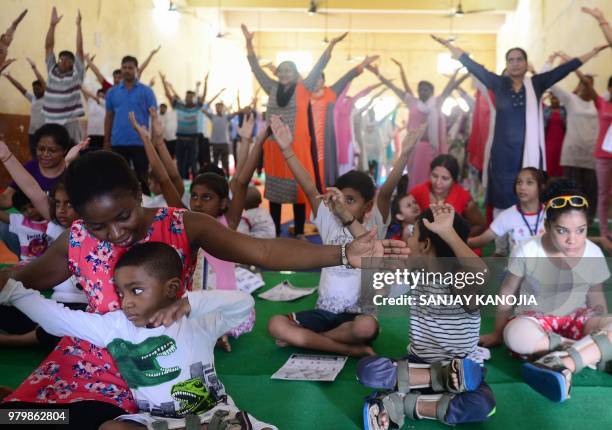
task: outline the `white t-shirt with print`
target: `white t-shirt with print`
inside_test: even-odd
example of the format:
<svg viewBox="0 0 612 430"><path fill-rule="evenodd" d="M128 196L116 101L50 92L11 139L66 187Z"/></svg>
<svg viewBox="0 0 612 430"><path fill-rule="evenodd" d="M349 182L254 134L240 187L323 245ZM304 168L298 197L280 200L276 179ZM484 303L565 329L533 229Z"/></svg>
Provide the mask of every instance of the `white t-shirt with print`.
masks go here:
<svg viewBox="0 0 612 430"><path fill-rule="evenodd" d="M498 237L503 236L508 233L509 235L510 249L511 253L517 245L527 240L531 239L533 232L537 236L542 235L545 231L544 223L545 217L545 211L540 207L539 218L537 213L526 213L522 216L518 209L517 204L502 211L495 217L489 227Z"/></svg>
<svg viewBox="0 0 612 430"><path fill-rule="evenodd" d="M51 299L61 303L88 303L88 300L83 290L79 286L75 276L72 276L53 288L53 294L51 295ZM51 242L53 242L67 229L53 221L48 223L46 233Z"/></svg>
<svg viewBox="0 0 612 430"><path fill-rule="evenodd" d="M236 291L209 291L187 292L191 313L167 327L162 326L156 328L136 327L121 310L110 312L103 315L71 310L51 300L47 300L37 291L24 288L20 282L9 280L0 293L0 303L11 304L23 312L48 332L56 336L74 336L100 347L105 347L113 357L123 378L131 389L139 410L143 412L167 412L167 416L181 416L185 414L181 408L208 396L219 398L225 396L225 388L216 375L214 364L214 347L218 338L247 319L254 305L254 299L248 294ZM189 402L191 394L196 399ZM179 398L187 399L183 403ZM194 413L205 411L198 409Z"/></svg>
<svg viewBox="0 0 612 430"><path fill-rule="evenodd" d="M46 220L38 222L30 220L23 215L14 213L9 215L9 231L17 235L20 243L20 260L24 262L29 262L42 255L49 248L49 241L46 232L48 222Z"/></svg>
<svg viewBox="0 0 612 430"><path fill-rule="evenodd" d="M244 211L239 225L237 229L238 232L259 238L276 238L276 231L274 223L269 211L262 207L249 209Z"/></svg>
<svg viewBox="0 0 612 430"><path fill-rule="evenodd" d="M348 269L343 266L325 267L321 271L316 308L338 313L345 312L359 312L358 302L360 294L361 276L361 269ZM351 243L354 239L348 228L343 227L339 219L322 203L318 207L317 215L313 221L319 232L324 245L341 245ZM382 220L382 215L375 205L364 221L364 226L368 231L376 226L378 239L384 239L390 221L390 217L386 220Z"/></svg>
<svg viewBox="0 0 612 430"><path fill-rule="evenodd" d="M610 277L610 272L605 258L600 248L587 238L584 254L572 270L559 268L547 257L542 244L542 236L538 236L519 245L512 254L509 260L508 269L510 273L523 278L521 284L518 296L534 296L537 304L517 305L514 310L516 315L531 311L547 315L564 316L587 305L587 293L592 286L602 283Z"/></svg>

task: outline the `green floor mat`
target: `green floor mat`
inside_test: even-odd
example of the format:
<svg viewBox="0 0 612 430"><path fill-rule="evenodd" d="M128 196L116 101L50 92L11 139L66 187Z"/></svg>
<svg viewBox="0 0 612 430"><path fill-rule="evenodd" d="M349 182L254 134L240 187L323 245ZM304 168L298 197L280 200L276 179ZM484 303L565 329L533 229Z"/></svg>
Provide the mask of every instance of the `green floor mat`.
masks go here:
<svg viewBox="0 0 612 430"><path fill-rule="evenodd" d="M362 429L362 400L371 390L360 385L355 378L356 360L350 358L334 383L280 381L270 379L271 374L283 365L292 352L299 351L292 348L279 348L267 333L267 322L272 315L314 308L316 294L290 303L275 303L256 298L257 321L253 332L231 341L233 349L231 353L216 350L216 365L219 376L238 405L259 419L276 425L280 430L339 430ZM510 357L504 347L492 349L492 359L487 362L487 381L495 393L497 405L495 414L485 423L474 425L462 425L461 429L532 429L559 430L583 428L594 430L612 429L612 409L609 404L612 397L612 376L587 369L575 376L571 399L563 404L555 404L542 397L521 381L519 372L521 362ZM17 386L47 354L43 351L31 349L15 350L2 350L0 365L0 385ZM389 316L382 315L380 319L382 330L373 346L379 354L398 357L405 353L408 336L408 317L395 315ZM295 286L317 286L319 274L315 273L300 273L288 274L265 272L266 289L288 278ZM433 421L424 420L405 424L404 429L447 429L448 427ZM483 321L483 331L490 330L492 321Z"/></svg>

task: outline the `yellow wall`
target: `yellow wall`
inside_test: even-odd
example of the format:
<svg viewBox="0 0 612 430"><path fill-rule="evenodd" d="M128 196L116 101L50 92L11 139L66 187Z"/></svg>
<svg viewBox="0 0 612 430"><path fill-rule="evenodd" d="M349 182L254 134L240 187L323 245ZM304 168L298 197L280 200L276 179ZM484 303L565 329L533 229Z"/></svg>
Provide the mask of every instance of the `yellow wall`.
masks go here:
<svg viewBox="0 0 612 430"><path fill-rule="evenodd" d="M603 10L608 20L612 19L612 0L602 0L576 1L570 0L520 0L517 9L514 13L509 14L505 25L498 34L498 43L497 68L498 72L504 68L504 55L507 49L516 46L526 49L531 61L537 69L543 65L549 55L555 51L562 50L571 56L575 56L584 54L595 46L606 44L605 39L597 23L592 17L585 14L580 11L581 6L598 7ZM596 89L601 93L605 92L608 78L612 72L610 66L612 58L612 50L607 49L582 67L582 71L596 74L595 83ZM571 76L562 81L562 85L572 90L577 82L577 78ZM478 56L473 56L478 60Z"/></svg>
<svg viewBox="0 0 612 430"><path fill-rule="evenodd" d="M28 87L34 77L25 58L30 57L35 61L45 77L44 64L44 42L49 23L51 8L55 4L64 16L56 30L56 53L63 49L75 50L76 25L75 20L77 8L81 8L85 52L96 54L95 63L109 80L113 70L119 67L122 56L129 54L134 55L142 62L153 48L161 44L162 48L144 73L143 81L148 83L152 76L163 70L181 96L187 88L193 88L196 80L202 80L207 71L211 71L209 86L211 92L218 90L224 85L236 86L242 80L243 92L250 94L251 82L240 77L248 73L248 65L244 59L243 42L215 38L217 21L214 11L207 11L196 16L178 14L173 26L167 14L158 15L154 10L152 0L1 0L0 29L4 30L23 8L28 8L29 12L17 30L15 39L9 50L9 57L19 60L9 68L12 75ZM29 104L12 86L6 79L0 78L0 113L29 114ZM89 72L84 85L91 90L100 86ZM158 77L154 87L160 103L164 96Z"/></svg>
<svg viewBox="0 0 612 430"><path fill-rule="evenodd" d="M380 65L381 73L389 78L394 78L401 87L398 68L391 61L392 56L404 64L409 83L415 90L418 80L429 80L436 86L436 92L440 92L448 79L437 73L437 54L448 52L425 34L352 33L336 47L332 59L325 72L327 82L331 84L357 64L346 61L349 53L354 57L377 54L381 56ZM321 33L299 33L287 34L271 32L256 34L254 44L259 55L275 62L277 52L299 50L310 51L315 62L326 47L321 43L325 35ZM494 67L496 58L496 39L495 35L463 34L459 36L458 43L471 51L488 67ZM351 93L355 94L356 90L379 81L371 73L366 72L353 84ZM329 34L330 39L338 34Z"/></svg>

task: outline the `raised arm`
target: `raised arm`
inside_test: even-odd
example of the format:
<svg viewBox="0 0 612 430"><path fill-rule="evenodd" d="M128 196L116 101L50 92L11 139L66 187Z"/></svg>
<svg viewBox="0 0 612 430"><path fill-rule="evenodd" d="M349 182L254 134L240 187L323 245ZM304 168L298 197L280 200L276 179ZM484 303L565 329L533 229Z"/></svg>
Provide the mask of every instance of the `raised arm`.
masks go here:
<svg viewBox="0 0 612 430"><path fill-rule="evenodd" d="M96 65L94 64L93 59L89 54L85 54L85 60L87 65L92 71L96 77L101 86L105 84L106 80L105 78L102 74Z"/></svg>
<svg viewBox="0 0 612 430"><path fill-rule="evenodd" d="M239 163L236 168L236 172L230 183L230 189L232 192L232 198L230 206L226 214L229 228L236 230L241 220L242 215L246 202L247 189L254 172L257 167L262 150L263 143L268 135L267 129L261 130L254 142L252 151L250 150L251 138L255 122L254 115L248 117L244 117L242 126L238 130L242 143L239 156Z"/></svg>
<svg viewBox="0 0 612 430"><path fill-rule="evenodd" d="M38 183L13 154L8 147L5 142L0 140L0 160L11 176L17 185L26 195L31 201L34 206L46 220L51 220L49 200L47 196Z"/></svg>
<svg viewBox="0 0 612 430"><path fill-rule="evenodd" d="M319 192L314 181L295 154L292 147L293 138L289 127L283 123L281 118L275 115L271 119L271 127L276 141L286 161L288 166L308 199L312 209L314 216L316 216L320 202L318 198Z"/></svg>
<svg viewBox="0 0 612 430"><path fill-rule="evenodd" d="M385 87L373 96L372 96L368 102L357 111L357 114L360 115L364 112L369 109L376 99L386 92L388 89L388 87Z"/></svg>
<svg viewBox="0 0 612 430"><path fill-rule="evenodd" d="M43 90L46 90L46 81L42 74L41 74L33 60L31 60L28 56L27 60L31 67L34 74L35 74L36 78L41 84Z"/></svg>
<svg viewBox="0 0 612 430"><path fill-rule="evenodd" d="M461 78L457 79L456 78L460 69L457 69L451 77L447 83L441 94L438 98L441 104L448 97L449 97L454 90L456 88L464 82L469 76L469 74L464 74Z"/></svg>
<svg viewBox="0 0 612 430"><path fill-rule="evenodd" d="M10 75L11 74L7 72L2 75L7 78L11 83L22 95L26 96L27 91L25 87L24 87L15 79Z"/></svg>
<svg viewBox="0 0 612 430"><path fill-rule="evenodd" d="M411 95L414 95L410 87L406 77L404 68L401 62L391 57L391 61L397 65L400 71L401 80L404 87L405 92Z"/></svg>
<svg viewBox="0 0 612 430"><path fill-rule="evenodd" d="M329 43L327 47L317 62L307 76L303 81L304 86L310 91L313 91L326 66L331 58L331 55L335 46L346 37L348 33L344 33L344 34L332 39Z"/></svg>
<svg viewBox="0 0 612 430"><path fill-rule="evenodd" d="M215 100L226 90L226 88L222 88L219 92L214 95L207 103L210 107Z"/></svg>
<svg viewBox="0 0 612 430"><path fill-rule="evenodd" d="M594 8L582 7L582 11L590 15L597 20L600 27L605 37L608 42L608 44L612 45L612 30L602 11L598 8Z"/></svg>
<svg viewBox="0 0 612 430"><path fill-rule="evenodd" d="M380 82L393 91L397 96L400 100L404 101L407 93L395 85L394 85L392 81L384 77L380 72L378 66L374 65L369 65L366 69L373 73L373 74L379 78Z"/></svg>
<svg viewBox="0 0 612 430"><path fill-rule="evenodd" d="M184 207L181 200L181 197L178 193L163 165L152 143L149 134L149 130L143 125L138 124L134 112L129 112L129 119L132 126L139 135L143 143L145 152L153 173L159 182L162 189L162 193L169 207Z"/></svg>
<svg viewBox="0 0 612 430"><path fill-rule="evenodd" d="M89 99L92 99L96 101L96 103L99 103L99 100L97 96L89 91L83 87L81 87L81 92L82 92L84 96L86 101Z"/></svg>
<svg viewBox="0 0 612 430"><path fill-rule="evenodd" d="M201 101L201 103L205 103L208 89L208 85L209 73L207 73L204 79L203 89L202 94L200 99Z"/></svg>
<svg viewBox="0 0 612 430"><path fill-rule="evenodd" d="M152 135L152 142L158 154L162 164L168 174L171 181L177 191L178 195L181 196L185 193L183 180L178 170L177 165L170 154L163 138L163 128L157 110L153 108L149 109L151 119Z"/></svg>
<svg viewBox="0 0 612 430"><path fill-rule="evenodd" d="M53 54L54 48L54 41L55 29L57 25L60 21L64 15L58 16L57 11L55 5L52 9L50 25L46 36L45 43L45 56L47 57Z"/></svg>
<svg viewBox="0 0 612 430"><path fill-rule="evenodd" d="M157 54L161 48L160 44L157 48L153 49L145 60L140 66L138 69L138 78L140 79L145 70L150 63L155 54Z"/></svg>
<svg viewBox="0 0 612 430"><path fill-rule="evenodd" d="M242 23L241 28L246 42L247 54L247 58L252 71L260 86L269 94L273 86L277 84L275 80L269 77L261 67L257 58L253 45L254 33L249 31L246 25Z"/></svg>
<svg viewBox="0 0 612 430"><path fill-rule="evenodd" d="M160 72L159 75L161 79L164 90L165 95L171 106L174 106L176 100L170 89L169 84L166 80L166 79L165 75Z"/></svg>
<svg viewBox="0 0 612 430"><path fill-rule="evenodd" d="M337 81L331 87L335 94L341 94L350 83L354 79L358 76L363 72L364 68L371 64L379 58L379 56L368 56L357 66L351 69Z"/></svg>
<svg viewBox="0 0 612 430"><path fill-rule="evenodd" d="M84 59L84 54L83 43L82 28L81 24L82 22L82 18L80 10L80 8L77 13L76 24L77 28L76 41L76 53L77 57L81 60L81 63Z"/></svg>
<svg viewBox="0 0 612 430"><path fill-rule="evenodd" d="M452 44L450 41L431 35L432 38L439 43L449 49L453 57L461 62L468 70L471 73L488 88L492 88L501 78L501 77L487 70L485 67L471 59L467 53L462 49Z"/></svg>
<svg viewBox="0 0 612 430"><path fill-rule="evenodd" d="M8 49L13 39L16 30L19 24L24 18L28 11L26 8L12 23L6 31L6 32L0 35L0 66L4 64L6 60L8 53Z"/></svg>
<svg viewBox="0 0 612 430"><path fill-rule="evenodd" d="M426 127L426 123L415 129L409 129L402 143L401 153L394 163L392 169L383 185L379 188L376 204L384 220L388 220L391 198L394 191L402 175L410 154L415 144L421 139Z"/></svg>
<svg viewBox="0 0 612 430"><path fill-rule="evenodd" d="M553 85L567 76L568 74L577 69L587 61L596 55L601 51L609 47L609 45L603 45L594 48L585 54L579 57L577 57L558 66L547 72L537 74L532 77L534 88L541 93L542 93Z"/></svg>

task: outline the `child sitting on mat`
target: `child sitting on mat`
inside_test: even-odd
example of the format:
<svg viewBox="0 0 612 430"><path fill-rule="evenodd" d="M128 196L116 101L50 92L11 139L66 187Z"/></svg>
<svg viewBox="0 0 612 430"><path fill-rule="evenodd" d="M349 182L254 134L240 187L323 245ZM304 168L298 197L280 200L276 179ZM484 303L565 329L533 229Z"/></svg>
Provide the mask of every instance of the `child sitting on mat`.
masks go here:
<svg viewBox="0 0 612 430"><path fill-rule="evenodd" d="M591 365L596 365L600 371L612 371L612 315L608 314L607 304L602 285L611 275L602 251L594 243L587 239L588 207L589 203L584 193L578 190L572 181L561 179L551 184L545 193L546 211L545 233L524 243L514 251L509 260L508 273L501 287L500 295L506 296L533 297L535 302L514 307L507 305L497 307L494 332L481 337L483 341L493 346L502 342L514 353L534 361L523 365L522 372L523 379L538 392L555 402L562 402L570 397L572 375Z"/></svg>
<svg viewBox="0 0 612 430"><path fill-rule="evenodd" d="M376 188L369 176L363 172L351 171L339 177L333 187L328 187L324 196L320 196L314 181L295 155L291 146L292 138L289 127L277 115L270 120L274 136L294 176L306 195L311 206L315 224L321 236L323 244L345 244L375 228L378 239L384 238L389 224L389 211L391 195L401 176L408 158L409 151L424 129L410 131L404 142L403 149L385 183L379 190L375 200ZM375 355L370 343L378 335L378 322L373 316L361 314L358 301L360 296L361 272L345 265L322 269L318 292L319 296L315 310L308 310L286 315L275 315L269 321L268 330L280 346L287 345L353 356ZM369 212L369 218L364 221Z"/></svg>
<svg viewBox="0 0 612 430"><path fill-rule="evenodd" d="M402 427L406 418L414 420L426 418L440 421L450 425L462 423L485 421L495 410L495 401L491 388L483 381L484 369L476 361L482 361L477 350L481 320L479 310L474 304L474 294L478 289L478 285L461 287L457 284L444 284L420 282L410 288L410 296L416 299L410 310L410 340L407 357L397 361L382 357L366 357L359 362L357 371L359 381L366 386L387 391L373 393L366 399L363 415L365 430L383 430ZM408 261L414 270L424 268L426 273L449 273L447 268L453 268L453 273L468 272L486 273L486 266L468 246L466 242L470 229L467 221L455 213L454 208L448 204L433 205L419 215L416 224L406 227L403 238L412 253ZM422 298L435 297L471 297L471 303L449 304L422 303Z"/></svg>
<svg viewBox="0 0 612 430"><path fill-rule="evenodd" d="M117 290L122 302L122 309L102 315L71 310L42 296L38 291L27 289L19 282L10 279L0 292L0 303L9 303L18 308L54 335L78 337L100 347L106 347L116 362L119 370L131 389L141 413L137 416L122 416L113 421L103 424L101 428L126 429L151 428L152 423L167 418L180 418L190 414L203 414L220 404L229 403L225 390L215 373L213 348L219 336L247 319L254 304L252 297L245 293L234 291L210 291L187 292L186 297L180 298L182 265L181 258L175 249L161 242L148 242L132 246L118 261L115 267L114 277ZM184 316L167 327L161 324L169 313L177 313Z"/></svg>

